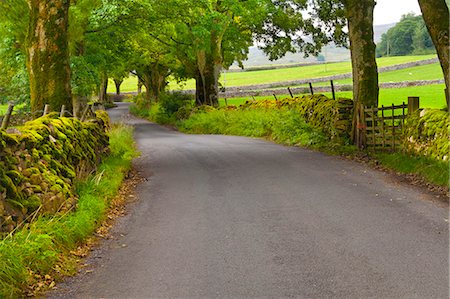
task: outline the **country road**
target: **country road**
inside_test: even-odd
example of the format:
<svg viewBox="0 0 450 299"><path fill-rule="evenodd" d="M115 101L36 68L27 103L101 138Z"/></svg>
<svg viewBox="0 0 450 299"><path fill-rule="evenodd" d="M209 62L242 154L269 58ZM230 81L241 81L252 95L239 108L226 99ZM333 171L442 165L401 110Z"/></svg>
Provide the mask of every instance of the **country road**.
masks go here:
<svg viewBox="0 0 450 299"><path fill-rule="evenodd" d="M82 269L81 274L59 285L58 290L49 294L49 298L358 298L448 298L449 270L448 206L432 200L432 195L394 180L387 174L369 169L365 165L300 148L282 146L258 139L224 136L186 135L127 115L127 104L121 104L109 113L115 121L123 120L136 126L135 136L142 155L135 162L135 166L146 179L136 188L137 201L129 206L129 214L119 220L113 231L114 238L104 241L87 261L89 267Z"/></svg>

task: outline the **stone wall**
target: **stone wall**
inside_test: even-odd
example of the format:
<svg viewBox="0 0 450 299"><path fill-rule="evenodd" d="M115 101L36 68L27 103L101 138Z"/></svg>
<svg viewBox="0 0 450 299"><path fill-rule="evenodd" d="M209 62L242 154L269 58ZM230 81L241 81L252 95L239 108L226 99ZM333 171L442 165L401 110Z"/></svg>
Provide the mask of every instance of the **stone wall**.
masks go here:
<svg viewBox="0 0 450 299"><path fill-rule="evenodd" d="M76 196L74 192L74 182L95 170L100 161L108 151L109 140L106 131L110 121L105 111L96 111L97 117L87 122L81 122L77 119L60 117L55 113L27 122L23 126L9 129L6 131L0 130L0 232L8 232L14 229L17 225L30 219L32 215L52 214L68 210L76 206Z"/></svg>

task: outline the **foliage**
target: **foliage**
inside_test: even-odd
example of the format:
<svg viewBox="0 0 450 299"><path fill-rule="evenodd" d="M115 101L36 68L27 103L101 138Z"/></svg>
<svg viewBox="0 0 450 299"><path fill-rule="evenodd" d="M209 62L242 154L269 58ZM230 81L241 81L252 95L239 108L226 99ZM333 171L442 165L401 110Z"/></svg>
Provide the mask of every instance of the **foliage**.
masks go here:
<svg viewBox="0 0 450 299"><path fill-rule="evenodd" d="M16 103L24 103L29 105L29 83L28 74L25 65L25 57L24 44L27 30L28 12L26 1L16 0L9 1L0 1L0 33L0 103L4 103L8 101L12 101Z"/></svg>
<svg viewBox="0 0 450 299"><path fill-rule="evenodd" d="M160 103L159 103L161 107L162 111L170 116L174 114L179 111L179 109L183 107L184 108L188 109L192 107L193 107L193 102L194 100L191 95L180 92L175 92L171 93L166 93L161 96Z"/></svg>
<svg viewBox="0 0 450 299"><path fill-rule="evenodd" d="M70 210L76 202L73 187L73 181L95 170L102 157L107 153L108 138L106 134L106 125L101 114L106 113L99 110L99 117L93 121L84 123L72 118L60 118L54 113L27 123L23 126L16 128L16 133L9 134L2 130L0 136L0 232L11 231L20 223L27 220L31 214L52 214L57 212Z"/></svg>
<svg viewBox="0 0 450 299"><path fill-rule="evenodd" d="M84 97L88 97L93 94L97 87L100 83L100 77L94 65L93 65L86 61L86 58L83 56L73 56L71 59L71 68L72 74L71 79L72 89L72 93L77 96Z"/></svg>
<svg viewBox="0 0 450 299"><path fill-rule="evenodd" d="M307 124L296 112L285 109L277 110L273 109L269 110L261 108L242 110L229 109L210 110L209 112L201 112L193 114L190 118L180 123L178 127L182 131L187 133L204 134L219 134L234 135L254 137L263 137L268 138L283 144L292 145L301 145L306 146L319 147L325 144L327 139L323 133Z"/></svg>
<svg viewBox="0 0 450 299"><path fill-rule="evenodd" d="M97 173L77 185L77 191L79 198L76 209L71 212L50 217L41 217L17 232L0 242L0 297L23 297L38 280L44 277L53 279L65 274L66 269L70 260L70 251L73 250L91 234L103 219L110 202L117 192L127 172L131 166L131 160L136 154L133 144L132 128L123 126L116 126L110 131L111 155L104 160Z"/></svg>
<svg viewBox="0 0 450 299"><path fill-rule="evenodd" d="M417 54L432 53L436 51L423 19L421 15L416 16L412 13L401 16L401 20L395 26L391 28L385 33L382 36L381 42L377 46L377 56L392 56Z"/></svg>
<svg viewBox="0 0 450 299"><path fill-rule="evenodd" d="M446 111L438 110L425 110L408 116L405 126L405 136L407 137L404 142L405 148L410 151L413 152L436 159L447 161L449 160L449 137L450 117Z"/></svg>
<svg viewBox="0 0 450 299"><path fill-rule="evenodd" d="M348 140L351 127L351 121L353 113L353 101L349 99L341 98L333 100L322 95L309 95L292 99L286 98L279 101L271 100L248 101L244 104L240 106L240 109L253 109L257 108L272 109L278 109L285 108L294 111L310 125L315 128L320 130L324 133L331 139L344 141Z"/></svg>
<svg viewBox="0 0 450 299"><path fill-rule="evenodd" d="M145 96L141 95L136 96L133 100L135 104L130 107L130 111L136 115L143 117L160 124L174 124L178 120L186 118L189 116L194 106L192 97L190 95L179 92L172 93L165 93L161 96L161 100L157 103L150 103Z"/></svg>

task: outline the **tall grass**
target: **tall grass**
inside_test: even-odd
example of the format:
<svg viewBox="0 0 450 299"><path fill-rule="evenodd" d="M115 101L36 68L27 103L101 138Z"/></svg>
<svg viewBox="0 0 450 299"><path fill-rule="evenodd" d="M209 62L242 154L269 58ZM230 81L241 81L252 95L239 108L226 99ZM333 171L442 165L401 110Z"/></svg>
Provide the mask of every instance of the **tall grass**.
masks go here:
<svg viewBox="0 0 450 299"><path fill-rule="evenodd" d="M131 166L131 159L136 156L131 128L122 125L112 128L110 135L110 141L111 155L103 161L96 175L91 176L88 180L77 184L77 189L79 196L78 204L75 210L61 215L41 217L17 232L0 241L0 298L14 298L26 295L29 290L41 277L61 270L56 271L56 269L65 269L64 261L66 261L70 251L92 234L102 221L112 198L116 195L121 183Z"/></svg>
<svg viewBox="0 0 450 299"><path fill-rule="evenodd" d="M297 113L287 110L276 110L252 109L250 110L229 111L223 110L216 110L206 113L198 113L194 114L188 119L178 123L178 127L182 132L198 134L218 134L233 135L253 137L264 137L286 145L298 145L316 147L321 147L327 142L327 138L324 134L308 125Z"/></svg>

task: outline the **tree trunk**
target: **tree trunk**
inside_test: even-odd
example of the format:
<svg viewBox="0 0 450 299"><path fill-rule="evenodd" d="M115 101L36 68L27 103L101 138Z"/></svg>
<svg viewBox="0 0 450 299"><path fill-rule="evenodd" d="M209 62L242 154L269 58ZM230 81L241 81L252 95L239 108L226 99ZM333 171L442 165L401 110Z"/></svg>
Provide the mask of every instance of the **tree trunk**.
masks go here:
<svg viewBox="0 0 450 299"><path fill-rule="evenodd" d="M149 103L151 103L152 97L152 86L151 88L152 81L151 72L149 68L146 68L142 73L142 82L146 89L145 96L146 101Z"/></svg>
<svg viewBox="0 0 450 299"><path fill-rule="evenodd" d="M203 99L204 103L203 104L214 106L218 106L219 100L219 93L218 82L220 74L221 68L220 66L213 63L208 63L204 75L204 81L205 87L204 85L205 95Z"/></svg>
<svg viewBox="0 0 450 299"><path fill-rule="evenodd" d="M116 95L120 95L120 90L121 84L122 84L124 80L122 79L114 79L114 81L116 89Z"/></svg>
<svg viewBox="0 0 450 299"><path fill-rule="evenodd" d="M201 74L199 73L198 73L195 78L196 84L196 94L195 92L196 105L199 106L204 105L205 102L206 104L204 89L203 78Z"/></svg>
<svg viewBox="0 0 450 299"><path fill-rule="evenodd" d="M446 91L447 106L449 102L450 83L449 74L449 53L450 49L449 44L449 8L447 5L445 0L418 0L424 20L432 40L437 52L443 73L447 92Z"/></svg>
<svg viewBox="0 0 450 299"><path fill-rule="evenodd" d="M138 84L137 89L138 87L137 92L139 94L141 94L142 93L142 89L143 83L138 77Z"/></svg>
<svg viewBox="0 0 450 299"><path fill-rule="evenodd" d="M64 104L68 110L72 110L72 104L68 39L68 16L70 0L28 0L28 4L30 9L30 14L27 38L27 65L30 81L30 91L31 109L35 116L39 116L37 112L43 110L45 104L49 105L51 111L59 111Z"/></svg>
<svg viewBox="0 0 450 299"><path fill-rule="evenodd" d="M211 46L211 53L205 53L205 51L199 52L197 57L198 61L198 71L199 75L197 79L196 94L197 103L201 105L219 106L219 84L218 84L223 62L222 47L222 42L224 31L221 33L216 31L212 31L210 40ZM201 92L204 95L199 96Z"/></svg>
<svg viewBox="0 0 450 299"><path fill-rule="evenodd" d="M373 37L373 13L375 4L375 0L345 0L344 3L346 11L346 15L348 22L352 66L353 84L353 96L355 111L353 122L353 140L364 140L364 138L358 138L357 134L359 134L363 131L365 124L357 122L358 117L361 113L360 109L364 106L377 107L378 103L379 90L378 83L378 75L375 52L376 48ZM363 143L357 146L364 147Z"/></svg>
<svg viewBox="0 0 450 299"><path fill-rule="evenodd" d="M362 103L367 106L378 106L378 101L379 90L378 83L378 75L375 50L376 48L373 37L373 12L375 4L375 0L346 0L346 13L348 21L350 46L351 53L353 80L353 98L356 103Z"/></svg>
<svg viewBox="0 0 450 299"><path fill-rule="evenodd" d="M109 103L108 102L108 97L107 93L108 83L108 76L107 74L103 74L101 79L101 83L99 91L99 97L98 101L103 104Z"/></svg>
<svg viewBox="0 0 450 299"><path fill-rule="evenodd" d="M86 107L88 101L87 97L83 96L79 96L73 95L73 100L72 98L73 106L73 117L77 118L77 119L81 118L84 107Z"/></svg>
<svg viewBox="0 0 450 299"><path fill-rule="evenodd" d="M167 84L166 81L167 75L168 77L169 72L168 68L163 66L159 64L155 64L152 66L151 77L151 82L152 98L153 96L155 102L158 102L160 98L161 93L163 92Z"/></svg>

